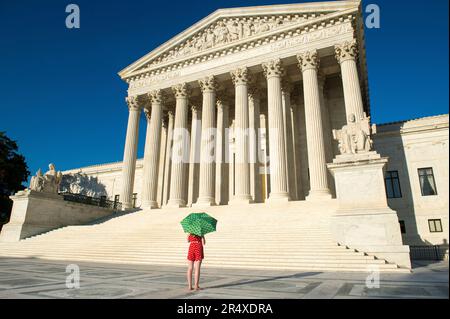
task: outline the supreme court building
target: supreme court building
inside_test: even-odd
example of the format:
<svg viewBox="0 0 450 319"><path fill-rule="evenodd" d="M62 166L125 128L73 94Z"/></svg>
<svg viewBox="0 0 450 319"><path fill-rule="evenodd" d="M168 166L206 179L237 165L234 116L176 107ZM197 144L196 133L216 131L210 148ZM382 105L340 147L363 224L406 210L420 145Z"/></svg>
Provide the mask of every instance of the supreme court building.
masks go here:
<svg viewBox="0 0 450 319"><path fill-rule="evenodd" d="M126 101L129 112L122 162L98 165L65 171L65 175L85 175L95 180L97 186L66 184L65 190L121 202L124 210L142 209L150 214L154 211L168 209L222 207L225 215L228 206L230 215L237 206L244 219L247 211L276 207L274 214L283 215L283 202L295 213L306 215L328 205L334 209L330 217L334 241L409 268L409 245L448 245L448 114L379 125L370 122L371 105L369 97L362 10L360 1L330 1L323 2L225 9L217 10L119 72L120 77L129 84ZM138 138L145 139L144 158L137 159ZM142 112L146 119L146 136L138 136Z"/></svg>

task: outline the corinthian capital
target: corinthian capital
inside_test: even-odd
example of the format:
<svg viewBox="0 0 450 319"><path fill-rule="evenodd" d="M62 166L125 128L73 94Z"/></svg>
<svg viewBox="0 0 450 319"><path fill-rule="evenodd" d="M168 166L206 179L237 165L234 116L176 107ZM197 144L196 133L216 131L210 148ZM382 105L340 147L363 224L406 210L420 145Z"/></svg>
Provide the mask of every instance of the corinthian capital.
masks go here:
<svg viewBox="0 0 450 319"><path fill-rule="evenodd" d="M133 110L138 110L140 109L142 104L142 100L137 96L129 96L125 98L125 100L127 104L130 111Z"/></svg>
<svg viewBox="0 0 450 319"><path fill-rule="evenodd" d="M190 94L190 88L188 84L186 83L182 83L172 87L172 90L176 98L187 98Z"/></svg>
<svg viewBox="0 0 450 319"><path fill-rule="evenodd" d="M279 59L274 59L276 60L271 60L267 62L262 64L262 66L264 73L265 77L267 78L275 76L279 77L283 75L284 71L281 60Z"/></svg>
<svg viewBox="0 0 450 319"><path fill-rule="evenodd" d="M308 51L298 54L297 55L297 59L299 63L299 68L300 68L302 72L308 69L316 69L316 71L319 67L319 61L318 54L316 50L311 50L313 51Z"/></svg>
<svg viewBox="0 0 450 319"><path fill-rule="evenodd" d="M249 86L248 91L248 98L253 101L259 99L260 99L260 91L259 87L255 84Z"/></svg>
<svg viewBox="0 0 450 319"><path fill-rule="evenodd" d="M281 84L281 90L285 93L291 93L293 89L293 85L287 78L283 78Z"/></svg>
<svg viewBox="0 0 450 319"><path fill-rule="evenodd" d="M335 45L335 56L339 63L341 63L346 60L352 59L356 59L358 53L358 49L356 39L354 39L350 41L346 41L340 44Z"/></svg>
<svg viewBox="0 0 450 319"><path fill-rule="evenodd" d="M152 104L159 104L163 103L164 99L164 96L162 90L158 89L159 90L154 90L149 93L148 94L149 99L150 99Z"/></svg>
<svg viewBox="0 0 450 319"><path fill-rule="evenodd" d="M202 92L209 91L216 91L218 87L218 85L214 76L208 76L203 79L198 81L199 84L202 91Z"/></svg>
<svg viewBox="0 0 450 319"><path fill-rule="evenodd" d="M239 68L231 72L230 73L234 85L238 85L247 84L251 79L251 75L247 67L242 67L244 68Z"/></svg>
<svg viewBox="0 0 450 319"><path fill-rule="evenodd" d="M216 101L217 108L220 110L224 108L229 106L229 98L230 100L228 93L225 91L220 91L217 96Z"/></svg>

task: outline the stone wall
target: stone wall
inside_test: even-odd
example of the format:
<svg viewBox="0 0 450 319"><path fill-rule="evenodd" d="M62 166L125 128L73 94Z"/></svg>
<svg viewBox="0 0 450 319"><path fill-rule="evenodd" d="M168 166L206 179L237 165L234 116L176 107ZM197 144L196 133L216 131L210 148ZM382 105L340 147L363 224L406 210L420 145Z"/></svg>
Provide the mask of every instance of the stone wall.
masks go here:
<svg viewBox="0 0 450 319"><path fill-rule="evenodd" d="M113 214L110 209L71 202L64 201L60 195L39 192L28 190L18 192L18 193L10 198L14 201L10 220L8 224L4 225L0 235L0 241L5 242L13 242L58 228L70 225L81 225L106 216Z"/></svg>

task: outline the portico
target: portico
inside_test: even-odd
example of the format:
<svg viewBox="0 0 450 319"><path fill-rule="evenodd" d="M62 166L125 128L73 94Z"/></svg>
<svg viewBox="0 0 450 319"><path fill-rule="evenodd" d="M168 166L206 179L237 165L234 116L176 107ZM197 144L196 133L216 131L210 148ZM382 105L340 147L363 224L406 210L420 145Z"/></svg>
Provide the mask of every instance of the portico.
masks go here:
<svg viewBox="0 0 450 319"><path fill-rule="evenodd" d="M366 88L364 55L358 55L358 48L364 53L364 44L358 40L359 28L354 2L349 1L318 6L309 4L218 10L119 73L129 85L127 101L130 114L125 146L121 200L125 209L130 208L138 137L137 123L140 110L144 109L148 117L141 208L155 208L163 206L209 205L297 200L319 200L332 198L334 186L326 166L338 153L336 142L331 140L331 131L346 124L346 114L355 114L357 119L369 113L368 102L364 99ZM169 121L169 114L173 114L173 133L161 146L162 121ZM344 100L329 106L328 92L343 90ZM158 180L162 180L162 201L157 201ZM160 150L165 150L164 165L160 165ZM267 146L262 145L262 135L268 139ZM329 78L337 86L325 85ZM303 116L304 124L298 121Z"/></svg>

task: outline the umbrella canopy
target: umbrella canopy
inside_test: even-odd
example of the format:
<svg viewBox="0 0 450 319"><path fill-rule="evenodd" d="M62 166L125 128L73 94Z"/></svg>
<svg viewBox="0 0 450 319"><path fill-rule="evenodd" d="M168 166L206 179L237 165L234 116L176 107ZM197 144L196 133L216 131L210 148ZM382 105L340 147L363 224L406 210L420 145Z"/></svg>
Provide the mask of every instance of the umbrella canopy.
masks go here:
<svg viewBox="0 0 450 319"><path fill-rule="evenodd" d="M208 233L215 231L216 229L217 220L206 213L202 212L200 213L192 213L185 217L181 222L184 232L192 234L199 236L202 236Z"/></svg>

